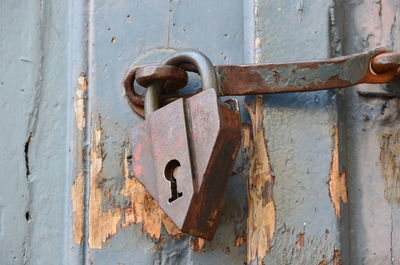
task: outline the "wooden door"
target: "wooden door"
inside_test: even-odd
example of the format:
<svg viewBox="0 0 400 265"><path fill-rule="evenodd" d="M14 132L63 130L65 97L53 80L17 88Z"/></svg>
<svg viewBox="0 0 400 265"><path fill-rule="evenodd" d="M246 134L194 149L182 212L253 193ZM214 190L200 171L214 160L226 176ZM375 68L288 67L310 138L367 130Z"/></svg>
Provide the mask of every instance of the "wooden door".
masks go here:
<svg viewBox="0 0 400 265"><path fill-rule="evenodd" d="M234 64L323 59L359 52L382 45L399 52L398 1L282 0L257 1L223 0L215 1L161 0L141 1L131 0L17 1L5 0L0 3L1 56L0 97L2 131L0 157L2 184L0 189L0 264L313 264L317 265L360 264L400 264L400 208L398 98L364 97L351 87L343 91L325 91L240 98L243 127L242 147L229 183L221 223L212 241L181 235L141 185L133 177L128 164L131 156L128 138L129 130L142 119L129 107L122 83L126 71L139 58L161 60L162 55L152 56L154 49L165 52L181 48L196 48L206 54L214 64ZM359 85L357 89L367 89L377 85Z"/></svg>

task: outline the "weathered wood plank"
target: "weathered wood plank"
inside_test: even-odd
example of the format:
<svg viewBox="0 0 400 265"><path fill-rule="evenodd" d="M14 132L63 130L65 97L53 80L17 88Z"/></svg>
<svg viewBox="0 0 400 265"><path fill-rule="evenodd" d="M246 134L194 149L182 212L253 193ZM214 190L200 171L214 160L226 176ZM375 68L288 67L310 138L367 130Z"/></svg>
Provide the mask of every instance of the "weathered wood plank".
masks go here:
<svg viewBox="0 0 400 265"><path fill-rule="evenodd" d="M91 141L89 208L88 236L89 242L89 260L95 264L108 264L116 261L130 263L134 260L139 264L242 264L245 260L245 249L244 240L246 205L246 178L241 172L233 176L229 185L224 213L221 224L213 241L209 242L195 238L178 236L179 232L141 185L132 176L129 165L130 150L127 137L130 128L142 120L129 108L123 92L122 83L123 76L136 56L147 54L147 50L161 47L167 52L169 48L197 48L207 54L214 63L243 63L243 1L133 1L98 1L90 2L90 21L89 28L91 35L89 46L89 66L88 87L91 123L89 130Z"/></svg>
<svg viewBox="0 0 400 265"><path fill-rule="evenodd" d="M264 123L267 148L274 177L273 194L272 199L275 205L276 223L271 246L258 246L259 250L267 253L259 254L254 263L279 264L340 264L341 241L340 236L339 207L345 193L344 187L334 183L340 180L336 130L337 124L335 95L329 91L307 93L296 93L281 95L264 96ZM330 49L329 14L332 2L299 0L300 1L255 1L255 62L279 62L330 58ZM261 231L256 229L252 234ZM265 216L258 218L270 218Z"/></svg>
<svg viewBox="0 0 400 265"><path fill-rule="evenodd" d="M400 248L399 244L400 234L400 208L398 199L400 195L398 170L399 166L398 132L400 128L398 122L399 109L398 99L372 98L361 97L353 90L348 90L346 94L346 101L345 110L347 114L347 162L349 201L349 231L350 251L349 264L400 264ZM343 19L341 36L343 44L343 54L348 54L379 46L385 46L396 51L400 49L399 25L398 21L400 12L398 0L391 0L387 1L343 1L341 11ZM368 88L373 85L359 85L359 89Z"/></svg>
<svg viewBox="0 0 400 265"><path fill-rule="evenodd" d="M72 230L69 215L71 206L68 192L71 181L69 171L69 146L73 142L69 137L69 116L72 112L72 105L69 99L71 85L69 78L70 53L69 44L69 8L68 1L59 1L53 2L36 0L27 2L15 1L0 1L0 31L2 38L0 49L1 88L2 94L0 101L2 108L0 119L2 125L0 159L1 176L2 184L0 188L0 238L0 259L2 264L53 264L70 264L69 239Z"/></svg>

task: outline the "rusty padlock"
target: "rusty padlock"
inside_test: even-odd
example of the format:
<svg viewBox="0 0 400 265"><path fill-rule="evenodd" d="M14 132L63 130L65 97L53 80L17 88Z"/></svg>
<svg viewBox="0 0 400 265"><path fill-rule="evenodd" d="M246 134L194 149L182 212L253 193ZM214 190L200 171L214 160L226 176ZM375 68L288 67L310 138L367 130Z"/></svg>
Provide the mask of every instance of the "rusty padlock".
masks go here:
<svg viewBox="0 0 400 265"><path fill-rule="evenodd" d="M241 134L238 104L234 107L230 104L221 102L216 93L217 85L215 70L209 59L201 53L195 50L183 50L175 53L164 61L162 65L179 66L187 64L194 66L202 79L202 91L187 99L179 99L158 109L160 92L163 86L162 82L156 82L147 89L145 101L145 120L137 126L132 129L130 138L132 149L132 173L145 187L150 194L158 201L160 206L182 232L211 240L216 230L221 214L224 202L224 193L240 146Z"/></svg>

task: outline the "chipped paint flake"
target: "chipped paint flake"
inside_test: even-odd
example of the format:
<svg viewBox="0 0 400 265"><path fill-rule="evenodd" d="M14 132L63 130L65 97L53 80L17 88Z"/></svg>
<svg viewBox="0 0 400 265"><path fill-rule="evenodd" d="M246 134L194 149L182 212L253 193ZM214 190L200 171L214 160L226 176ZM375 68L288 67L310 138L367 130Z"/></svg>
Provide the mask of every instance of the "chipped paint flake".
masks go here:
<svg viewBox="0 0 400 265"><path fill-rule="evenodd" d="M380 158L381 170L384 183L384 195L385 199L389 202L395 202L400 204L400 131L395 132L383 134L380 138Z"/></svg>
<svg viewBox="0 0 400 265"><path fill-rule="evenodd" d="M101 138L102 132L101 128L97 128L94 132L91 154L90 187L89 218L89 246L92 248L102 248L102 245L108 238L117 233L118 229L129 225L142 223L142 231L148 234L151 238L160 239L161 235L162 225L164 225L166 232L176 238L181 238L182 233L165 213L161 209L159 205L145 189L141 183L136 179L131 177L129 169L130 165L128 157L130 147L126 147L123 165L124 185L119 194L128 197L130 201L130 205L126 208L114 207L107 211L103 211L103 198L106 193L100 183L104 156L102 148ZM159 242L157 244L163 244Z"/></svg>
<svg viewBox="0 0 400 265"><path fill-rule="evenodd" d="M142 184L135 178L130 178L128 158L128 151L131 147L128 147L125 152L124 167L125 183L123 188L120 193L122 195L130 198L131 206L124 210L124 221L122 224L123 227L133 224L137 224L142 223L142 231L148 233L152 238L159 239L161 235L161 226L163 224L168 234L179 237L182 233L175 225L172 221L161 209L159 205L146 190Z"/></svg>
<svg viewBox="0 0 400 265"><path fill-rule="evenodd" d="M72 186L71 195L72 202L73 220L73 237L75 243L80 244L82 240L83 235L84 213L84 187L85 181L84 176L82 170L75 180Z"/></svg>
<svg viewBox="0 0 400 265"><path fill-rule="evenodd" d="M99 125L94 131L92 147L90 154L91 167L90 170L90 190L89 213L89 244L90 248L95 248L99 249L102 248L102 244L111 236L117 232L117 226L120 221L122 214L120 208L112 208L104 213L102 206L103 191L100 182L100 176L103 164L103 153L101 141L101 137L102 131Z"/></svg>
<svg viewBox="0 0 400 265"><path fill-rule="evenodd" d="M203 251L205 244L205 240L201 238L197 237L196 237L192 239L190 243L190 248L194 250L195 252L199 253L203 252Z"/></svg>
<svg viewBox="0 0 400 265"><path fill-rule="evenodd" d="M249 124L242 124L242 135L243 147L244 149L248 149L250 147L251 137L251 128Z"/></svg>
<svg viewBox="0 0 400 265"><path fill-rule="evenodd" d="M305 233L300 233L297 235L296 246L296 250L300 250L304 245L304 241Z"/></svg>
<svg viewBox="0 0 400 265"><path fill-rule="evenodd" d="M246 241L245 237L241 236L238 236L235 241L234 245L235 247L239 247L245 243Z"/></svg>
<svg viewBox="0 0 400 265"><path fill-rule="evenodd" d="M78 81L78 86L75 92L76 94L74 102L74 105L75 119L77 126L77 128L81 131L83 131L85 127L86 121L85 106L86 102L87 86L87 81L86 76L82 73L78 78L77 83Z"/></svg>
<svg viewBox="0 0 400 265"><path fill-rule="evenodd" d="M341 202L346 203L348 202L347 192L346 185L346 176L345 171L340 172L339 163L339 147L338 130L337 126L334 126L332 135L333 145L331 165L330 173L329 174L330 178L328 182L329 190L329 194L336 216L340 217L341 211L340 212Z"/></svg>
<svg viewBox="0 0 400 265"><path fill-rule="evenodd" d="M252 122L252 126L253 142L249 148L251 164L248 181L248 208L247 231L247 254L248 264L257 258L258 264L262 264L262 260L270 249L275 231L276 216L275 205L273 199L273 187L274 179L267 150L264 133L263 120L263 115L262 96L256 96L255 104L252 106L247 106Z"/></svg>
<svg viewBox="0 0 400 265"><path fill-rule="evenodd" d="M182 233L162 210L158 204L146 190L142 184L135 178L125 178L125 184L121 192L121 195L130 197L131 206L124 211L125 215L125 219L121 226L125 227L134 224L142 223L142 231L148 234L151 238L159 239L161 235L161 228L163 223L168 234L179 236Z"/></svg>

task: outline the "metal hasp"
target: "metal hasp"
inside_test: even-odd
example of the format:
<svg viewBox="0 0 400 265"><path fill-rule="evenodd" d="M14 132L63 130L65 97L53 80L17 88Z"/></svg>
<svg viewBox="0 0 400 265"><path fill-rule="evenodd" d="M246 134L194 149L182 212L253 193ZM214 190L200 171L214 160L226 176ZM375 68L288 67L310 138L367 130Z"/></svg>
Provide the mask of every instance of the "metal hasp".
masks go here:
<svg viewBox="0 0 400 265"><path fill-rule="evenodd" d="M147 68L144 72L138 73L139 77L150 80L144 76L152 76L152 81L147 81L147 85L145 109L146 115L145 120L131 130L130 141L132 148L132 173L145 187L150 194L158 201L160 206L182 232L211 240L216 230L224 203L224 193L240 146L241 128L238 106L234 106L221 102L216 92L217 84L214 69L208 59L199 52L190 50L178 52L166 59L162 64L170 68L169 72L160 77L159 72L156 68ZM187 99L179 99L159 109L159 96L166 80L176 83L183 82L186 76L173 68L183 63L191 64L197 69L203 79L203 91ZM168 77L173 72L178 73L176 78Z"/></svg>
<svg viewBox="0 0 400 265"><path fill-rule="evenodd" d="M241 128L238 104L222 103L218 96L299 92L346 87L363 83L384 83L397 80L400 55L381 48L364 53L321 61L300 62L275 64L241 65L229 65L213 66L207 57L195 50L184 50L176 52L158 65L143 65L133 67L125 77L124 84L130 104L135 111L146 116L145 121L132 129L130 139L133 153L132 166L133 175L140 181L182 232L211 240L217 227L222 210L226 185L238 152L241 140ZM189 94L182 94L179 89L187 85L188 77L186 71L198 72L202 80L202 91ZM134 81L147 88L145 99L134 91Z"/></svg>
<svg viewBox="0 0 400 265"><path fill-rule="evenodd" d="M219 86L217 92L219 96L238 95L283 93L294 92L303 92L347 87L363 83L378 84L386 83L396 81L398 76L398 69L400 65L400 54L392 52L384 48L378 48L367 52L325 60L315 61L269 64L237 65L220 65L214 66L216 72ZM125 77L124 84L128 99L133 109L143 116L143 111L144 101L143 96L138 95L133 87L133 83L137 71L142 71L150 66L143 65L139 65L132 68ZM166 91L162 96L166 102L172 99L189 96L175 91L171 92ZM188 71L197 71L189 64L183 64L179 67ZM157 71L161 72L164 66L159 66Z"/></svg>

